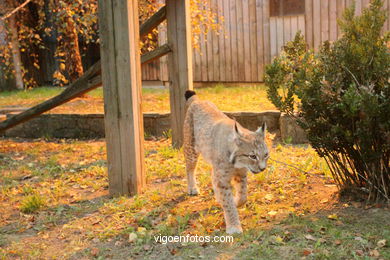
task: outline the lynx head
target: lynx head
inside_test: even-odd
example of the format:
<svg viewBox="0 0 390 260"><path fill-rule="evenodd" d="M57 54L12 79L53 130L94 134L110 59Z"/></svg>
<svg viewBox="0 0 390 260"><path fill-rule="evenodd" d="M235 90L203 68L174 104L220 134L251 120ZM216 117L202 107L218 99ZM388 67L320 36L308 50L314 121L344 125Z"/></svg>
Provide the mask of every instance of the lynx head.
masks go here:
<svg viewBox="0 0 390 260"><path fill-rule="evenodd" d="M267 165L267 161L269 157L269 153L268 148L265 142L266 123L265 123L254 132L244 129L240 129L240 126L235 122L234 129L234 141L236 148L231 154L230 158L230 162L234 165L235 168L246 168L250 171L255 174L265 170Z"/></svg>

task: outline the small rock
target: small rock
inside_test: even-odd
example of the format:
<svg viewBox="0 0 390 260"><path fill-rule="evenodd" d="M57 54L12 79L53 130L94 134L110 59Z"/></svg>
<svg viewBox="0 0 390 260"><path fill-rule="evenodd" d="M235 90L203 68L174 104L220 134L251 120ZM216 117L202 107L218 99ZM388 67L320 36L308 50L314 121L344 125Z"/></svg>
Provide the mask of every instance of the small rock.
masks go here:
<svg viewBox="0 0 390 260"><path fill-rule="evenodd" d="M130 243L135 242L137 238L137 234L133 232L129 234L129 239L128 240Z"/></svg>

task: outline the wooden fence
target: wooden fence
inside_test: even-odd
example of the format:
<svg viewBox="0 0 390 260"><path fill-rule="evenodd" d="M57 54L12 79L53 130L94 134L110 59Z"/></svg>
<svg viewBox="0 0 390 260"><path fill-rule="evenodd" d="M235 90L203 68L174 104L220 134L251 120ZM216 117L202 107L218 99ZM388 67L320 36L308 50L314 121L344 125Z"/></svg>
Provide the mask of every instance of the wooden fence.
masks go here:
<svg viewBox="0 0 390 260"><path fill-rule="evenodd" d="M301 0L305 10L302 14L286 15L279 15L271 14L272 5L278 2L274 0L208 0L213 11L224 18L223 27L219 33L211 32L205 37L201 37L200 48L193 51L194 82L262 82L264 68L280 51L282 46L293 38L298 30L302 31L309 46L317 49L321 42L328 40L335 41L341 34L336 20L342 16L344 9L352 4L353 0ZM168 76L165 58L145 66L142 68L143 80L157 80L168 81ZM356 0L356 14L361 14L362 9L369 4L369 0ZM384 8L390 13L390 0L385 0ZM390 28L390 19L388 19L383 30L387 32ZM160 37L165 38L164 28L159 28L162 32ZM288 0L285 2L299 2L299 0ZM160 39L161 43L165 43L164 39Z"/></svg>

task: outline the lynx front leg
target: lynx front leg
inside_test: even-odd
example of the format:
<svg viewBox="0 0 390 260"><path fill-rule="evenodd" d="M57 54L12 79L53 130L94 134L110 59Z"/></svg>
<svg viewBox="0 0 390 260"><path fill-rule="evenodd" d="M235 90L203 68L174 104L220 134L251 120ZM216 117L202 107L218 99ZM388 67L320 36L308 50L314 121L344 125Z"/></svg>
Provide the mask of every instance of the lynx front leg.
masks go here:
<svg viewBox="0 0 390 260"><path fill-rule="evenodd" d="M230 181L223 181L223 179L219 179L216 183L216 195L217 199L221 204L224 211L224 215L226 226L226 232L229 234L242 233L242 228L240 222L238 212L234 200L231 186Z"/></svg>
<svg viewBox="0 0 390 260"><path fill-rule="evenodd" d="M233 183L235 190L235 196L234 198L235 204L238 208L239 207L245 204L247 200L247 178L246 174L245 176L238 175L240 176L235 176L233 179Z"/></svg>

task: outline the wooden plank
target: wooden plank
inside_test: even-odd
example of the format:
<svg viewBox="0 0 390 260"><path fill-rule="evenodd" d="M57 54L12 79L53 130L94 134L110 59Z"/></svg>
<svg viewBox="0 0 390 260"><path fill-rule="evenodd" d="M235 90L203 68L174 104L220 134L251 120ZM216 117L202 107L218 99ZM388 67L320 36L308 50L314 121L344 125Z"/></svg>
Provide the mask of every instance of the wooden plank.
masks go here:
<svg viewBox="0 0 390 260"><path fill-rule="evenodd" d="M219 44L219 65L220 63L219 70L219 76L220 74L219 80L223 82L227 81L226 80L226 56L225 51L226 53L225 41L224 26L224 22L220 20L219 23L221 24L221 28L218 35ZM218 15L218 19L223 18L224 13L223 12L223 4L227 4L228 3L221 1L223 0L218 0L217 5Z"/></svg>
<svg viewBox="0 0 390 260"><path fill-rule="evenodd" d="M202 33L201 32L200 39L200 58L201 62L200 63L202 79L203 82L207 82L208 80L208 64L206 42L206 36Z"/></svg>
<svg viewBox="0 0 390 260"><path fill-rule="evenodd" d="M159 79L164 82L167 82L168 80L168 75L167 60L167 56L164 56L159 59ZM160 46L166 43L167 43L167 32L166 23L165 23L158 25L158 42ZM159 0L158 3L165 3L165 1L161 0Z"/></svg>
<svg viewBox="0 0 390 260"><path fill-rule="evenodd" d="M316 51L320 47L321 41L321 0L313 0L313 40L314 48Z"/></svg>
<svg viewBox="0 0 390 260"><path fill-rule="evenodd" d="M256 82L258 77L257 67L259 66L257 56L258 49L257 38L258 37L257 32L256 8L256 0L249 0L249 22L250 46L251 68L251 73L249 81L252 82Z"/></svg>
<svg viewBox="0 0 390 260"><path fill-rule="evenodd" d="M355 15L361 15L362 11L362 0L356 0L355 3Z"/></svg>
<svg viewBox="0 0 390 260"><path fill-rule="evenodd" d="M232 68L232 81L238 81L238 73L239 75L238 68L239 65L238 60L239 60L238 55L238 43L237 22L237 1L235 0L231 0L230 3L230 22L231 20L230 26L231 38L230 36L231 48Z"/></svg>
<svg viewBox="0 0 390 260"><path fill-rule="evenodd" d="M141 62L143 65L146 64L150 63L163 56L172 51L168 44L164 44L164 45L158 47L152 51L149 52L141 56Z"/></svg>
<svg viewBox="0 0 390 260"><path fill-rule="evenodd" d="M299 16L290 16L291 21L290 22L290 41L294 39L299 29L298 20Z"/></svg>
<svg viewBox="0 0 390 260"><path fill-rule="evenodd" d="M227 82L231 82L233 80L232 73L232 55L231 50L231 31L230 27L231 23L230 14L230 1L232 0L228 0L224 2L223 9L223 13L225 21L224 24L224 35L225 57L226 58L225 65L225 74L226 72L225 78Z"/></svg>
<svg viewBox="0 0 390 260"><path fill-rule="evenodd" d="M345 0L337 0L337 18L338 20L342 19L343 14L345 9ZM341 35L342 34L341 29L338 23L337 24L337 37L338 39Z"/></svg>
<svg viewBox="0 0 390 260"><path fill-rule="evenodd" d="M237 1L236 3L237 19L237 48L238 68L237 81L245 81L245 56L244 47L245 49L244 43L245 39L244 38L243 14L243 2L241 1Z"/></svg>
<svg viewBox="0 0 390 260"><path fill-rule="evenodd" d="M276 17L276 25L277 43L277 56L280 53L282 48L284 44L284 28L283 17Z"/></svg>
<svg viewBox="0 0 390 260"><path fill-rule="evenodd" d="M329 40L329 1L327 0L321 0L321 18L320 16L321 22L321 42L323 42Z"/></svg>
<svg viewBox="0 0 390 260"><path fill-rule="evenodd" d="M212 58L214 74L214 79L213 77L212 81L219 82L220 80L220 71L219 52L220 50L219 45L219 41L217 33L214 31L211 32L212 44ZM217 13L218 9L217 4L217 0L210 0L211 6L211 10L213 13Z"/></svg>
<svg viewBox="0 0 390 260"><path fill-rule="evenodd" d="M337 1L335 0L331 1L329 1L329 40L332 41L336 41L337 39Z"/></svg>
<svg viewBox="0 0 390 260"><path fill-rule="evenodd" d="M193 55L194 57L193 62L193 66L194 72L193 70L194 75L193 76L194 82L197 82L202 81L202 74L201 65L200 48L200 41L198 47L193 49Z"/></svg>
<svg viewBox="0 0 390 260"><path fill-rule="evenodd" d="M166 19L166 7L164 6L161 8L146 21L140 26L140 33L141 37L145 36L160 24Z"/></svg>
<svg viewBox="0 0 390 260"><path fill-rule="evenodd" d="M271 17L270 20L270 46L271 58L273 58L278 55L277 37L277 25L276 23L277 17Z"/></svg>
<svg viewBox="0 0 390 260"><path fill-rule="evenodd" d="M137 87L131 90L133 95L132 98L135 99L133 103L133 107L136 118L134 118L134 122L130 122L127 119L127 123L132 123L135 133L135 137L139 139L134 140L134 149L139 149L135 151L135 156L137 161L137 165L133 166L134 161L127 162L127 166L130 162L131 166L129 167L135 167L139 169L139 173L135 176L128 176L127 174L128 179L124 178L124 188L127 188L127 185L133 186L138 185L138 192L141 192L146 185L145 163L144 158L144 128L143 115L142 92L142 82L140 73L136 73L141 64L141 58L142 56L138 53L135 57L135 66L132 67L136 75ZM135 27L133 29L135 34L137 37L140 33L140 29L138 7L138 1L134 1L132 9L133 13L129 15L129 20L133 17L133 22L129 24ZM131 46L134 46L134 48L139 48L139 38L130 36L127 37L134 41ZM125 133L126 135L129 128L125 126ZM128 109L126 103L122 109ZM126 149L123 154L127 155L126 154ZM127 114L122 113L123 116ZM127 51L126 49L123 50Z"/></svg>
<svg viewBox="0 0 390 260"><path fill-rule="evenodd" d="M264 64L270 64L271 60L271 54L270 35L270 5L269 0L264 0L266 1L263 1L263 29L264 53Z"/></svg>
<svg viewBox="0 0 390 260"><path fill-rule="evenodd" d="M313 48L314 47L313 30L313 0L305 0L305 38L309 48Z"/></svg>
<svg viewBox="0 0 390 260"><path fill-rule="evenodd" d="M257 36L257 77L258 75L257 80L260 82L264 81L264 42L263 37L264 39L263 23L264 25L263 16L263 1L259 1L257 0L256 3L256 16Z"/></svg>
<svg viewBox="0 0 390 260"><path fill-rule="evenodd" d="M138 17L138 1L122 1L113 3L113 0L99 0L99 12L102 66L102 76L104 89L105 111L105 125L109 179L109 190L111 195L115 196L128 194L133 195L141 191L144 183L143 146L140 136L143 137L143 128L139 125L142 120L142 110L140 110L141 71L139 53L139 28L138 21L133 17Z"/></svg>
<svg viewBox="0 0 390 260"><path fill-rule="evenodd" d="M192 53L191 39L190 6L190 0L166 0L167 12L168 42L172 50L168 56L168 65L170 81L170 97L171 117L172 139L172 143L174 147L182 147L183 137L182 127L184 123L185 111L185 102L184 95L185 91L193 89Z"/></svg>
<svg viewBox="0 0 390 260"><path fill-rule="evenodd" d="M390 0L384 0L383 9L386 10L387 10L387 20L384 24L383 28L383 32L386 32L390 30Z"/></svg>
<svg viewBox="0 0 390 260"><path fill-rule="evenodd" d="M292 16L284 16L282 17L283 25L283 46L289 41L291 40L291 22Z"/></svg>
<svg viewBox="0 0 390 260"><path fill-rule="evenodd" d="M208 81L214 81L215 76L214 75L214 68L213 49L213 44L212 31L209 31L205 38L206 40L206 46L207 60L207 64L208 70L207 68L208 76ZM206 0L208 3L210 7L211 5L211 0Z"/></svg>
<svg viewBox="0 0 390 260"><path fill-rule="evenodd" d="M387 0L387 31L390 31L390 0Z"/></svg>
<svg viewBox="0 0 390 260"><path fill-rule="evenodd" d="M298 30L301 31L302 35L306 35L305 21L305 17L304 15L300 15L299 17L298 15Z"/></svg>
<svg viewBox="0 0 390 260"><path fill-rule="evenodd" d="M251 45L250 46L251 41L250 37L251 37L250 33L249 16L249 0L243 0L242 2L243 16L243 20L242 18L243 24L243 36L242 40L244 43L244 73L244 81L249 82L251 78L251 49L250 51Z"/></svg>

